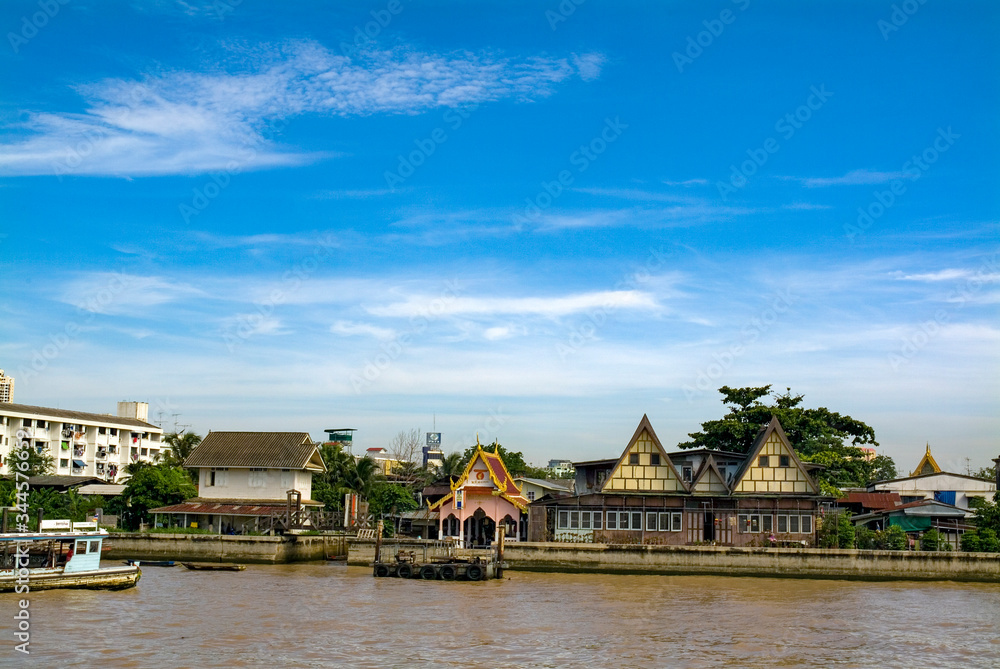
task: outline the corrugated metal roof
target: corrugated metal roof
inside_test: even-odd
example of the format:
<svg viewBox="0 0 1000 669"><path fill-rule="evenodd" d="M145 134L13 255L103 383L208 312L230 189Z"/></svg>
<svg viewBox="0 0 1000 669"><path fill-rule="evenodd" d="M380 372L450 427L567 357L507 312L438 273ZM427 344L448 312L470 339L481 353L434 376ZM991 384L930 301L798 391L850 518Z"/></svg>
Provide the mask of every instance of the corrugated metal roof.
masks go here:
<svg viewBox="0 0 1000 669"><path fill-rule="evenodd" d="M0 414L7 415L12 413L25 414L32 416L39 416L45 419L54 418L65 418L74 423L99 423L112 426L121 426L140 427L147 431L151 429L162 433L161 428L153 424L135 419L125 418L107 414L100 414L10 403L0 403Z"/></svg>
<svg viewBox="0 0 1000 669"><path fill-rule="evenodd" d="M307 433L301 432L210 432L185 461L184 467L250 467L296 469L307 469L315 471L325 471L325 466L315 444Z"/></svg>
<svg viewBox="0 0 1000 669"><path fill-rule="evenodd" d="M149 513L176 513L251 516L269 516L273 513L280 513L286 509L286 504L271 502L264 504L248 501L236 504L205 503L187 502L151 509ZM307 504L303 499L303 505L322 505L311 501Z"/></svg>
<svg viewBox="0 0 1000 669"><path fill-rule="evenodd" d="M886 509L891 509L901 505L901 499L899 494L895 492L872 493L866 492L849 492L846 498L842 498L837 502L852 504L858 504L867 509L873 509L877 510Z"/></svg>

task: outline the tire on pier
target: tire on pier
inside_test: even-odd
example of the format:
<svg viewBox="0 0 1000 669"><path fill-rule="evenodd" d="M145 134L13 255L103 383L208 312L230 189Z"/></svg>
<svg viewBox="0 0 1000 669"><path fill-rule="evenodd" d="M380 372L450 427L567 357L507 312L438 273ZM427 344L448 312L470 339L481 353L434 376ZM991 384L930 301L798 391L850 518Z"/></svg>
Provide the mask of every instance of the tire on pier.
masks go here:
<svg viewBox="0 0 1000 669"><path fill-rule="evenodd" d="M375 577L388 577L390 574L390 569L388 565L382 564L376 565L374 573Z"/></svg>
<svg viewBox="0 0 1000 669"><path fill-rule="evenodd" d="M432 565L428 564L421 567L419 571L419 578L426 580L435 580L438 576L438 570Z"/></svg>
<svg viewBox="0 0 1000 669"><path fill-rule="evenodd" d="M411 565L404 563L399 566L397 570L397 575L401 578L411 578L413 575L413 569Z"/></svg>
<svg viewBox="0 0 1000 669"><path fill-rule="evenodd" d="M457 570L455 566L451 565L443 565L440 570L441 579L450 581L455 579L457 575Z"/></svg>
<svg viewBox="0 0 1000 669"><path fill-rule="evenodd" d="M472 564L467 568L466 572L466 576L469 580L474 581L482 580L484 575L484 571L480 565Z"/></svg>

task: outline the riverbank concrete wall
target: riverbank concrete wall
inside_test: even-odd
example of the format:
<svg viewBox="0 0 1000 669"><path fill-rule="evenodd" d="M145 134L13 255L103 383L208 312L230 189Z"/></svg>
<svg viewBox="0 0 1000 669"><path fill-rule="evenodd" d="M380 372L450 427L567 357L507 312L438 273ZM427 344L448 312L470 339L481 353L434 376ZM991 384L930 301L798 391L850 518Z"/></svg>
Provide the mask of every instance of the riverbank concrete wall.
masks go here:
<svg viewBox="0 0 1000 669"><path fill-rule="evenodd" d="M113 533L104 542L105 549L102 554L103 559L185 560L204 562L280 563L320 560L346 556L346 536L342 534L315 535L252 536L150 533Z"/></svg>
<svg viewBox="0 0 1000 669"><path fill-rule="evenodd" d="M518 542L506 545L504 557L509 569L531 571L706 575L877 580L945 580L1000 583L1000 554L949 552L931 552L695 546L622 545ZM348 542L348 564L367 565L374 560L374 541L353 539ZM390 556L395 549L416 550L418 557L432 542L418 540L411 543L396 542L383 546L383 556Z"/></svg>

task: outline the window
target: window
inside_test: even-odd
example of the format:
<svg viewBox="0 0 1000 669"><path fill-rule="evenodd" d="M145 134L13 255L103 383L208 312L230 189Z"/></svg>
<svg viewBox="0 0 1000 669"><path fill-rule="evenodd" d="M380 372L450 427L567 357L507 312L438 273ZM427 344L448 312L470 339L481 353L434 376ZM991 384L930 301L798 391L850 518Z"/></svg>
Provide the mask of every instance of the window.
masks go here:
<svg viewBox="0 0 1000 669"><path fill-rule="evenodd" d="M804 515L801 518L801 532L807 534L812 534L812 516Z"/></svg>
<svg viewBox="0 0 1000 669"><path fill-rule="evenodd" d="M88 540L78 540L76 543L75 555L87 554L88 550Z"/></svg>
<svg viewBox="0 0 1000 669"><path fill-rule="evenodd" d="M779 515L777 518L777 532L783 534L788 532L787 527L788 525L787 520L787 516L783 515Z"/></svg>
<svg viewBox="0 0 1000 669"><path fill-rule="evenodd" d="M770 465L769 456L763 455L765 456L759 456L758 463L758 467L769 467Z"/></svg>
<svg viewBox="0 0 1000 669"><path fill-rule="evenodd" d="M779 467L790 467L790 457L787 455L779 455Z"/></svg>
<svg viewBox="0 0 1000 669"><path fill-rule="evenodd" d="M36 426L40 428L47 428L47 422L39 419L40 420L36 420Z"/></svg>
<svg viewBox="0 0 1000 669"><path fill-rule="evenodd" d="M659 512L659 531L664 531L677 532L681 531L682 515L680 512Z"/></svg>
<svg viewBox="0 0 1000 669"><path fill-rule="evenodd" d="M638 465L639 463L639 456L637 453L633 453L629 455L629 465Z"/></svg>
<svg viewBox="0 0 1000 669"><path fill-rule="evenodd" d="M660 466L660 455L657 453L652 453L650 456L650 466Z"/></svg>
<svg viewBox="0 0 1000 669"><path fill-rule="evenodd" d="M692 471L692 467L688 466L684 466L682 470L682 475L683 481L688 483L692 481L693 472Z"/></svg>
<svg viewBox="0 0 1000 669"><path fill-rule="evenodd" d="M261 468L251 468L248 475L248 487L257 488L265 487L267 483L267 474L265 469Z"/></svg>
<svg viewBox="0 0 1000 669"><path fill-rule="evenodd" d="M799 516L795 515L790 515L788 524L789 528L789 533L799 533Z"/></svg>
<svg viewBox="0 0 1000 669"><path fill-rule="evenodd" d="M592 521L593 529L598 530L602 528L602 524L603 512L597 511L592 513Z"/></svg>
<svg viewBox="0 0 1000 669"><path fill-rule="evenodd" d="M579 518L580 512L576 511L570 511L570 529L579 529L580 525L579 524Z"/></svg>
<svg viewBox="0 0 1000 669"><path fill-rule="evenodd" d="M607 530L613 530L617 529L617 512L609 511L607 514Z"/></svg>
<svg viewBox="0 0 1000 669"><path fill-rule="evenodd" d="M658 531L657 518L657 512L647 512L646 517L646 531Z"/></svg>
<svg viewBox="0 0 1000 669"><path fill-rule="evenodd" d="M632 512L631 516L631 528L635 530L640 530L642 527L642 512Z"/></svg>
<svg viewBox="0 0 1000 669"><path fill-rule="evenodd" d="M67 459L61 459L60 458L59 463L60 468L67 468L69 465L69 460Z"/></svg>
<svg viewBox="0 0 1000 669"><path fill-rule="evenodd" d="M756 533L769 532L773 531L773 516L769 514L764 514L757 513L753 514L738 514L738 527L740 533Z"/></svg>
<svg viewBox="0 0 1000 669"><path fill-rule="evenodd" d="M110 428L109 431L111 436L117 436L118 434L118 429L116 428Z"/></svg>
<svg viewBox="0 0 1000 669"><path fill-rule="evenodd" d="M559 511L558 524L558 529L569 529L569 511Z"/></svg>
<svg viewBox="0 0 1000 669"><path fill-rule="evenodd" d="M100 550L100 542L97 540L91 540L90 543L90 548L89 553L98 553Z"/></svg>
<svg viewBox="0 0 1000 669"><path fill-rule="evenodd" d="M107 427L103 426L99 426L98 429L98 433L99 435L103 435L107 434Z"/></svg>
<svg viewBox="0 0 1000 669"><path fill-rule="evenodd" d="M586 511L582 512L581 511L580 528L587 530L591 529L591 518L592 512Z"/></svg>
<svg viewBox="0 0 1000 669"><path fill-rule="evenodd" d="M530 502L535 500L535 492L533 491L528 491L527 494L527 498Z"/></svg>

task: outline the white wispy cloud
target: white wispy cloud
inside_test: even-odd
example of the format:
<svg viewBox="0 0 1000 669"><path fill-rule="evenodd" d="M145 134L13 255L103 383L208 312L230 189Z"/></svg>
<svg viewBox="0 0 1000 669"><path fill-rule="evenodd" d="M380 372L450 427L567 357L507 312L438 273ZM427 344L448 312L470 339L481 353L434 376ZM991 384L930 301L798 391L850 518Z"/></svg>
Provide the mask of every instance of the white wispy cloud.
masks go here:
<svg viewBox="0 0 1000 669"><path fill-rule="evenodd" d="M85 311L107 315L118 314L132 314L145 312L157 306L185 299L209 297L204 291L192 285L162 277L110 272L94 272L79 276L65 286L60 297L61 301L74 305Z"/></svg>
<svg viewBox="0 0 1000 669"><path fill-rule="evenodd" d="M432 314L436 316L469 315L531 315L555 318L598 308L658 310L659 306L653 295L637 290L603 291L556 297L493 298L489 297L455 297L445 300L429 296L412 296L405 300L387 305L365 307L371 315L390 317L411 317Z"/></svg>
<svg viewBox="0 0 1000 669"><path fill-rule="evenodd" d="M679 186L688 187L700 185L706 185L710 182L706 179L700 178L694 178L680 181L664 180L661 182L669 186Z"/></svg>
<svg viewBox="0 0 1000 669"><path fill-rule="evenodd" d="M935 282L959 280L969 278L973 276L974 272L968 269L954 268L949 268L934 272L911 274L896 273L895 278L906 281L927 282Z"/></svg>
<svg viewBox="0 0 1000 669"><path fill-rule="evenodd" d="M692 203L670 207L640 207L610 210L589 210L561 213L546 213L531 220L541 231L607 227L662 227L695 225L722 220L728 220L735 216L750 213L751 209L723 206L707 203Z"/></svg>
<svg viewBox="0 0 1000 669"><path fill-rule="evenodd" d="M173 174L192 174L225 169L242 171L300 165L336 155L328 152L303 151L281 146L276 139L288 118L304 114L346 117L380 114L414 114L440 107L476 104L503 99L528 102L551 95L556 85L576 75L588 81L598 75L604 58L596 54L575 55L571 58L532 57L518 59L466 52L438 54L404 50L372 51L353 59L335 53L315 42L296 41L277 48L263 47L245 59L252 64L239 71L205 72L175 72L134 80L112 79L76 87L85 104L82 112L34 112L20 125L8 126L0 139L0 175L78 174L128 177Z"/></svg>
<svg viewBox="0 0 1000 669"><path fill-rule="evenodd" d="M912 178L912 175L902 172L887 172L864 169L850 171L843 175L834 177L798 177L790 176L781 178L798 182L809 188L845 185L869 185L886 183L897 179Z"/></svg>
<svg viewBox="0 0 1000 669"><path fill-rule="evenodd" d="M347 321L338 321L329 328L332 333L344 336L367 336L382 340L390 340L396 336L395 330L388 328L383 328L372 324Z"/></svg>

